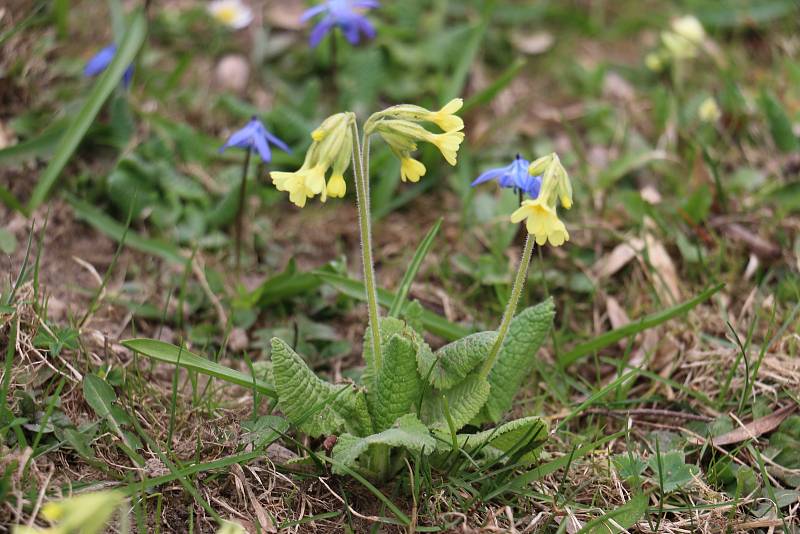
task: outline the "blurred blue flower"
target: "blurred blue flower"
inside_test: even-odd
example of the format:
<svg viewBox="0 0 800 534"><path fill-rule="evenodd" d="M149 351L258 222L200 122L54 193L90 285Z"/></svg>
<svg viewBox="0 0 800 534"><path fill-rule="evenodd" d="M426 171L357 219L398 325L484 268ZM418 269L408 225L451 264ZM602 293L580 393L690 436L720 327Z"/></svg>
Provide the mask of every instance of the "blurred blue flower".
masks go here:
<svg viewBox="0 0 800 534"><path fill-rule="evenodd" d="M84 68L84 76L89 77L93 77L99 74L107 68L112 61L117 50L116 45L110 44L101 50L88 61ZM130 85L133 74L133 64L125 70L122 81L126 88Z"/></svg>
<svg viewBox="0 0 800 534"><path fill-rule="evenodd" d="M530 162L519 155L517 155L514 161L507 166L488 170L482 174L470 185L474 186L495 179L502 188L512 188L524 192L534 199L538 197L540 191L542 180L541 176L531 176L528 171Z"/></svg>
<svg viewBox="0 0 800 534"><path fill-rule="evenodd" d="M353 45L358 44L362 33L368 39L374 38L376 32L374 27L366 17L355 9L370 9L379 7L380 3L376 0L326 0L321 4L305 11L301 18L302 23L318 15L325 13L324 17L312 30L310 37L310 45L315 48L327 33L337 26L341 29L347 40Z"/></svg>
<svg viewBox="0 0 800 534"><path fill-rule="evenodd" d="M220 149L221 152L230 147L244 148L250 150L256 149L264 162L271 162L271 150L269 145L271 144L290 154L292 150L280 139L267 130L263 123L257 117L252 117L252 119L242 128L231 135L226 142Z"/></svg>

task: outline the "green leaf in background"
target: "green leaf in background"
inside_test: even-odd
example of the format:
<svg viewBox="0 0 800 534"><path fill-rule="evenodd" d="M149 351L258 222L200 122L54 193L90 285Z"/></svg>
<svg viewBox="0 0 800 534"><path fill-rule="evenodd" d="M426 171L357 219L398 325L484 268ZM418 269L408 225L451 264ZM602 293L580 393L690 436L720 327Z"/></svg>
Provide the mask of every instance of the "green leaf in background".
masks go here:
<svg viewBox="0 0 800 534"><path fill-rule="evenodd" d="M270 384L239 371L227 367L197 355L186 349L164 342L156 340L139 338L122 341L122 345L147 357L160 361L173 364L190 370L199 372L247 388L251 388L260 393L276 399L278 395Z"/></svg>
<svg viewBox="0 0 800 534"><path fill-rule="evenodd" d="M643 492L636 492L629 502L587 523L577 532L580 534L615 534L625 532L632 527L644 517L648 507L648 495Z"/></svg>
<svg viewBox="0 0 800 534"><path fill-rule="evenodd" d="M504 453L508 453L516 450L523 446L528 450L523 458L527 461L535 460L535 449L546 441L548 434L547 424L540 417L526 417L510 421L502 425L474 434L457 434L459 447L467 451L474 451L480 449L484 455L497 457ZM440 449L450 449L450 441L444 440L439 443Z"/></svg>
<svg viewBox="0 0 800 534"><path fill-rule="evenodd" d="M130 423L130 418L126 412L117 404L117 396L113 389L108 383L98 376L92 374L88 374L84 376L83 385L83 393L85 399L97 416L105 420L111 428L113 432L119 436L127 446L134 450L139 446L122 427Z"/></svg>
<svg viewBox="0 0 800 534"><path fill-rule="evenodd" d="M661 489L663 493L670 493L683 488L691 484L695 477L699 472L699 468L695 465L685 463L684 452L675 450L660 454L661 460L659 463L657 454L653 456L648 460L648 465L654 474L652 479L657 483L663 479L663 486Z"/></svg>
<svg viewBox="0 0 800 534"><path fill-rule="evenodd" d="M119 242L125 236L125 245L142 252L156 256L175 264L184 265L189 261L183 256L179 248L170 242L145 237L131 231L126 231L125 226L95 207L68 194L67 199L75 211L76 217L86 222L102 233Z"/></svg>
<svg viewBox="0 0 800 534"><path fill-rule="evenodd" d="M67 163L75 151L105 102L120 82L125 71L133 61L144 41L147 29L147 24L143 13L137 10L131 15L129 26L117 49L112 62L100 76L91 89L83 106L71 123L62 137L48 166L40 177L28 203L30 213L44 201Z"/></svg>
<svg viewBox="0 0 800 534"><path fill-rule="evenodd" d="M800 150L800 141L794 133L791 121L788 116L784 108L774 95L767 90L763 90L760 96L759 102L766 116L771 135L775 144L781 152L786 153L792 152Z"/></svg>

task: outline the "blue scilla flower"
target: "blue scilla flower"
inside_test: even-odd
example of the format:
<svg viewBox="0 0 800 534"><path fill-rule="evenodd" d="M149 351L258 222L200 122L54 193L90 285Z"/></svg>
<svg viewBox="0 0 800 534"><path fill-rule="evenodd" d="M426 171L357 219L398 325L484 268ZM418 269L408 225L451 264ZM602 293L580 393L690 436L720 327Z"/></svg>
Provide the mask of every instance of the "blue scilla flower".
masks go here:
<svg viewBox="0 0 800 534"><path fill-rule="evenodd" d="M356 10L377 8L381 4L376 0L326 0L321 4L305 11L301 18L302 23L322 13L326 14L322 19L312 30L310 37L310 45L315 48L327 33L337 26L341 29L347 40L354 45L359 43L361 33L368 39L374 38L376 32L374 27L368 19Z"/></svg>
<svg viewBox="0 0 800 534"><path fill-rule="evenodd" d="M107 68L111 63L117 50L116 44L110 44L102 49L87 62L84 68L84 75L87 77L93 77L99 74ZM127 88L131 82L134 68L131 64L125 71L123 77L123 85Z"/></svg>
<svg viewBox="0 0 800 534"><path fill-rule="evenodd" d="M280 139L267 130L262 122L254 116L245 126L231 135L226 142L220 149L221 152L230 147L244 148L250 150L256 149L264 162L271 162L271 150L269 145L271 144L290 154L291 149Z"/></svg>
<svg viewBox="0 0 800 534"><path fill-rule="evenodd" d="M491 169L483 173L470 185L474 186L495 179L502 188L512 188L524 192L534 199L539 196L542 180L541 176L531 176L528 171L530 162L519 155L517 155L513 162L507 166L498 168Z"/></svg>

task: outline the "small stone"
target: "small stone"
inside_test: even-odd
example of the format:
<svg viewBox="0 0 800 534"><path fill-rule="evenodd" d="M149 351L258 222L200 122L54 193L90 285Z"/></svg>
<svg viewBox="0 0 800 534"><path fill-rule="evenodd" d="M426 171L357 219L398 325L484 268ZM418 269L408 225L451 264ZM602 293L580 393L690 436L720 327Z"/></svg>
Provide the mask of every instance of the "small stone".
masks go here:
<svg viewBox="0 0 800 534"><path fill-rule="evenodd" d="M242 55L231 54L223 57L216 65L214 75L216 83L221 89L237 93L243 92L246 88L249 80L250 70L250 66L247 60Z"/></svg>
<svg viewBox="0 0 800 534"><path fill-rule="evenodd" d="M247 334L245 330L241 328L234 328L231 332L228 341L228 345L230 349L234 352L241 352L247 349L249 345L249 340Z"/></svg>

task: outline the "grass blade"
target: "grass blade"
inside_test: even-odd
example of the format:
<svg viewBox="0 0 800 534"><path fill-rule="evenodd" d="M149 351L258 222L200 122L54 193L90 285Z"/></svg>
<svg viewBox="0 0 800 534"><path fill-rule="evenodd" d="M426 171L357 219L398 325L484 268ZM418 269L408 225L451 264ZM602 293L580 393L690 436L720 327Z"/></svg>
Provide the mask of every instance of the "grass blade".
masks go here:
<svg viewBox="0 0 800 534"><path fill-rule="evenodd" d="M467 99L461 111L463 115L473 108L487 104L493 100L495 96L509 85L513 81L526 65L527 61L521 58L517 58L504 72L497 77L497 79L479 93Z"/></svg>
<svg viewBox="0 0 800 534"><path fill-rule="evenodd" d="M718 284L707 289L695 297L689 300L665 310L646 316L635 322L630 323L622 327L612 330L589 341L581 344L559 358L559 367L565 368L581 358L597 351L620 340L658 325L687 312L699 304L707 300L723 288L725 284Z"/></svg>
<svg viewBox="0 0 800 534"><path fill-rule="evenodd" d="M406 299L412 283L423 261L430 249L434 239L440 229L443 219L440 217L420 243L400 283L388 312L390 316L397 317L401 311Z"/></svg>
<svg viewBox="0 0 800 534"><path fill-rule="evenodd" d="M120 82L125 71L134 59L144 41L147 27L146 20L141 11L136 11L131 17L129 26L119 46L112 62L95 83L82 107L63 135L55 151L54 156L41 176L29 200L28 208L31 212L44 201L67 163L75 151L105 102Z"/></svg>
<svg viewBox="0 0 800 534"><path fill-rule="evenodd" d="M122 341L122 345L134 351L156 360L177 365L186 369L199 372L247 388L255 389L259 393L277 400L277 394L271 385L250 375L227 367L197 355L187 350L165 342L149 339L140 338Z"/></svg>

